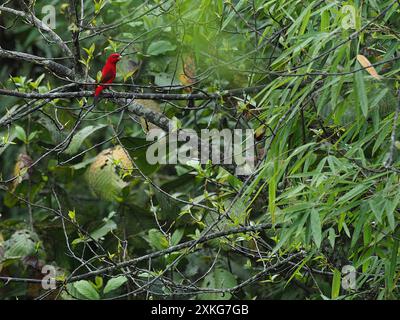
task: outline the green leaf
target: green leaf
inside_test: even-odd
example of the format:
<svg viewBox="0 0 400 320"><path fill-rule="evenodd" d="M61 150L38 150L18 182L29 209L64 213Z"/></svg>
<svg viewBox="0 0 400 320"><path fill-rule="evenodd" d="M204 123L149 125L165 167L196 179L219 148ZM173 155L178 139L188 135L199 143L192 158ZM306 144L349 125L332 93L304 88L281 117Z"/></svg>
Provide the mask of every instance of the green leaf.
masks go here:
<svg viewBox="0 0 400 320"><path fill-rule="evenodd" d="M124 276L119 276L109 280L106 285L103 292L106 294L117 289L129 280Z"/></svg>
<svg viewBox="0 0 400 320"><path fill-rule="evenodd" d="M172 234L171 239L171 245L175 245L179 244L179 243L183 236L184 232L184 230L182 229L178 229Z"/></svg>
<svg viewBox="0 0 400 320"><path fill-rule="evenodd" d="M373 212L378 222L381 223L382 221L382 216L385 209L384 210L385 205L383 197L380 195L378 195L372 198L368 201L369 205Z"/></svg>
<svg viewBox="0 0 400 320"><path fill-rule="evenodd" d="M341 283L341 273L339 270L335 269L334 270L333 274L334 273L332 282L331 297L332 299L336 299L339 296Z"/></svg>
<svg viewBox="0 0 400 320"><path fill-rule="evenodd" d="M164 40L159 40L161 41L152 42L149 46L147 50L147 54L150 55L155 56L166 53L166 52L173 51L176 49L176 46L172 44L168 41Z"/></svg>
<svg viewBox="0 0 400 320"><path fill-rule="evenodd" d="M332 248L333 250L335 246L335 241L336 237L335 230L333 228L329 228L328 233L328 239Z"/></svg>
<svg viewBox="0 0 400 320"><path fill-rule="evenodd" d="M35 138L40 132L38 131L33 131L35 132L31 132L28 137L27 141L29 142Z"/></svg>
<svg viewBox="0 0 400 320"><path fill-rule="evenodd" d="M245 0L240 0L236 5L234 8L234 11L233 8L227 18L222 25L221 30L221 31L225 29L228 25L230 22L234 17L236 13L237 12L241 9L242 5L247 1Z"/></svg>
<svg viewBox="0 0 400 320"><path fill-rule="evenodd" d="M329 10L327 9L321 13L321 21L320 28L321 32L327 32L329 30L330 14Z"/></svg>
<svg viewBox="0 0 400 320"><path fill-rule="evenodd" d="M387 199L385 204L386 214L391 230L394 231L396 227L394 212L398 206L398 205L400 201L400 195L398 192L396 196L391 202L389 199Z"/></svg>
<svg viewBox="0 0 400 320"><path fill-rule="evenodd" d="M27 136L25 130L20 126L16 125L15 128L15 133L17 138L21 141L25 143L27 142Z"/></svg>
<svg viewBox="0 0 400 320"><path fill-rule="evenodd" d="M365 225L364 223L363 234L364 246L368 247L370 243L372 238L371 233L372 235L372 229L370 224L366 223Z"/></svg>
<svg viewBox="0 0 400 320"><path fill-rule="evenodd" d="M310 219L312 235L315 243L319 249L322 239L322 229L320 217L319 212L315 209L313 208L311 211Z"/></svg>
<svg viewBox="0 0 400 320"><path fill-rule="evenodd" d="M361 194L367 189L371 186L370 185L360 184L359 185L355 185L352 189L336 201L339 203L342 202L346 202L355 197L360 195Z"/></svg>
<svg viewBox="0 0 400 320"><path fill-rule="evenodd" d="M355 227L354 230L351 241L351 247L354 247L357 242L361 231L364 227L364 225L366 221L369 217L369 212L364 212L363 214L359 215L359 216L356 223L352 225Z"/></svg>
<svg viewBox="0 0 400 320"><path fill-rule="evenodd" d="M309 5L307 9L305 11L303 15L302 13L302 23L298 33L299 35L303 35L307 27L311 14L312 5Z"/></svg>
<svg viewBox="0 0 400 320"><path fill-rule="evenodd" d="M28 256L35 254L36 250L36 245L39 241L38 236L34 233L28 230L22 229L24 230L19 230L14 233L8 240L4 242L4 258L7 259L16 258L20 258Z"/></svg>
<svg viewBox="0 0 400 320"><path fill-rule="evenodd" d="M271 215L271 220L273 224L275 223L276 203L275 204L276 194L276 175L274 174L271 178L269 182L268 187L269 199L268 197L269 203L269 211Z"/></svg>
<svg viewBox="0 0 400 320"><path fill-rule="evenodd" d="M107 126L108 125L102 124L101 125L93 126L91 125L84 128L77 132L73 137L68 147L65 151L65 153L70 155L74 154L78 151L82 144L85 139L98 130L103 128Z"/></svg>
<svg viewBox="0 0 400 320"><path fill-rule="evenodd" d="M235 278L229 271L222 269L218 268L206 276L203 282L203 287L213 289L229 289L236 286L237 282ZM199 300L228 300L233 296L229 293L222 294L220 293L207 293L199 295Z"/></svg>
<svg viewBox="0 0 400 320"><path fill-rule="evenodd" d="M179 81L174 78L173 75L166 73L161 72L159 73L152 74L154 75L154 83L159 86L180 85Z"/></svg>
<svg viewBox="0 0 400 320"><path fill-rule="evenodd" d="M387 277L387 282L389 291L391 291L395 288L393 288L393 284L395 283L395 278L397 265L397 261L399 245L399 240L395 239L391 250L391 257L389 263L389 271Z"/></svg>
<svg viewBox="0 0 400 320"><path fill-rule="evenodd" d="M137 70L133 70L131 71L130 71L125 74L124 73L123 80L125 82L136 73Z"/></svg>
<svg viewBox="0 0 400 320"><path fill-rule="evenodd" d="M88 281L84 280L81 280L74 283L74 285L75 289L83 296L87 299L92 300L99 300L100 298L99 294L98 293L92 285Z"/></svg>
<svg viewBox="0 0 400 320"><path fill-rule="evenodd" d="M151 245L158 250L162 250L168 248L169 246L168 240L166 238L163 233L156 229L150 229L148 233L148 240Z"/></svg>
<svg viewBox="0 0 400 320"><path fill-rule="evenodd" d="M103 237L109 233L111 231L116 229L117 227L116 223L112 220L108 220L105 224L98 229L94 231L91 233L91 237L96 240L97 240Z"/></svg>
<svg viewBox="0 0 400 320"><path fill-rule="evenodd" d="M368 115L368 99L365 87L364 78L362 73L360 72L355 72L354 78L355 76L356 95L363 114L366 119Z"/></svg>
<svg viewBox="0 0 400 320"><path fill-rule="evenodd" d="M73 221L75 221L76 215L76 214L75 210L70 211L72 210L70 210L68 213L69 218Z"/></svg>
<svg viewBox="0 0 400 320"><path fill-rule="evenodd" d="M42 74L42 75L38 77L36 81L29 83L29 84L33 89L37 89L44 78L45 76L45 74Z"/></svg>
<svg viewBox="0 0 400 320"><path fill-rule="evenodd" d="M180 211L180 208L176 201L173 200L167 196L165 194L154 188L153 190L157 200L159 208L161 209L159 213L160 218L163 219L177 215L175 214Z"/></svg>
<svg viewBox="0 0 400 320"><path fill-rule="evenodd" d="M135 158L135 165L139 168L142 173L146 175L150 175L156 171L160 167L159 163L152 165L148 163L146 154L149 146L149 142L141 138L125 137L121 139L121 143L125 146L133 160Z"/></svg>
<svg viewBox="0 0 400 320"><path fill-rule="evenodd" d="M0 157L4 151L10 146L16 144L12 141L16 138L16 134L13 130L10 134L7 132L0 133Z"/></svg>
<svg viewBox="0 0 400 320"><path fill-rule="evenodd" d="M95 286L96 290L98 290L102 288L103 286L103 278L99 276L96 276L95 279Z"/></svg>

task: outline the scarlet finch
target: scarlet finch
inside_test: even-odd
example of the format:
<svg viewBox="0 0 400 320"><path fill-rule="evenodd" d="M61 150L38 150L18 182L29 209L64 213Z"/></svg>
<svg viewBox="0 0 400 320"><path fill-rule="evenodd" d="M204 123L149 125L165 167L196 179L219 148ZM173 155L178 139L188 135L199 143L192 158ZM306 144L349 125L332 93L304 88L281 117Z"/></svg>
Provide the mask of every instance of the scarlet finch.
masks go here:
<svg viewBox="0 0 400 320"><path fill-rule="evenodd" d="M98 97L102 91L106 88L108 84L111 84L114 80L116 76L116 66L117 62L121 59L121 55L117 53L112 53L108 58L102 70L102 74L101 78L100 83L96 88L94 96L95 96L95 102L98 98Z"/></svg>

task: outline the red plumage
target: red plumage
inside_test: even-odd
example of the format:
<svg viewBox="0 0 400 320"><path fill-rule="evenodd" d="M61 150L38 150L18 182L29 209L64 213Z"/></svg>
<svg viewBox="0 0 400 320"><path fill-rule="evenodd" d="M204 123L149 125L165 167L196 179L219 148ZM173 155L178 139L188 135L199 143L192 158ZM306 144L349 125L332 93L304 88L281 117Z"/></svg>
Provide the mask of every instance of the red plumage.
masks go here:
<svg viewBox="0 0 400 320"><path fill-rule="evenodd" d="M111 84L114 80L116 76L116 65L117 63L121 58L120 54L116 53L112 53L108 58L102 70L102 74L101 78L100 83L96 88L94 95L96 99L105 88L107 88L108 84Z"/></svg>

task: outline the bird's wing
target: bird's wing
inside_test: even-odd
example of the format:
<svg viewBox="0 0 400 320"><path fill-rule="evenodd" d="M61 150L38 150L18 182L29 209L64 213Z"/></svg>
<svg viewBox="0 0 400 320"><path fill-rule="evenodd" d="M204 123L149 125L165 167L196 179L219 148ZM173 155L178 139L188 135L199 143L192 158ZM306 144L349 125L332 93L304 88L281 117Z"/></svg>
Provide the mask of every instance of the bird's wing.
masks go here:
<svg viewBox="0 0 400 320"><path fill-rule="evenodd" d="M102 76L100 82L101 83L108 83L112 82L115 78L115 74L112 70L108 70L104 72L103 71Z"/></svg>

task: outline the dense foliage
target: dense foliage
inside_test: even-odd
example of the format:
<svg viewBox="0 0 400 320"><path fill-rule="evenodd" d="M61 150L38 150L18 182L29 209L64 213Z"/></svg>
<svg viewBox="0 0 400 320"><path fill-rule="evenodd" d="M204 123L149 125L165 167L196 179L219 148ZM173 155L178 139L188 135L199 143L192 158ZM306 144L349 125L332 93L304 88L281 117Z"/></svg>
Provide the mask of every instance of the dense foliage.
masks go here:
<svg viewBox="0 0 400 320"><path fill-rule="evenodd" d="M399 76L400 2L391 0L306 0L174 0L0 1L0 299L119 299L395 299L399 297L399 223L400 219L399 164L400 135L398 130L400 106ZM253 129L256 146L256 167L251 175L238 176L231 165L208 163L150 164L146 159L146 130L160 126L167 122L178 129ZM93 84L108 54L122 52L115 82L93 108ZM47 291L40 282L54 265L57 272L55 287ZM48 28L54 17L55 29ZM132 103L133 92L139 96Z"/></svg>

